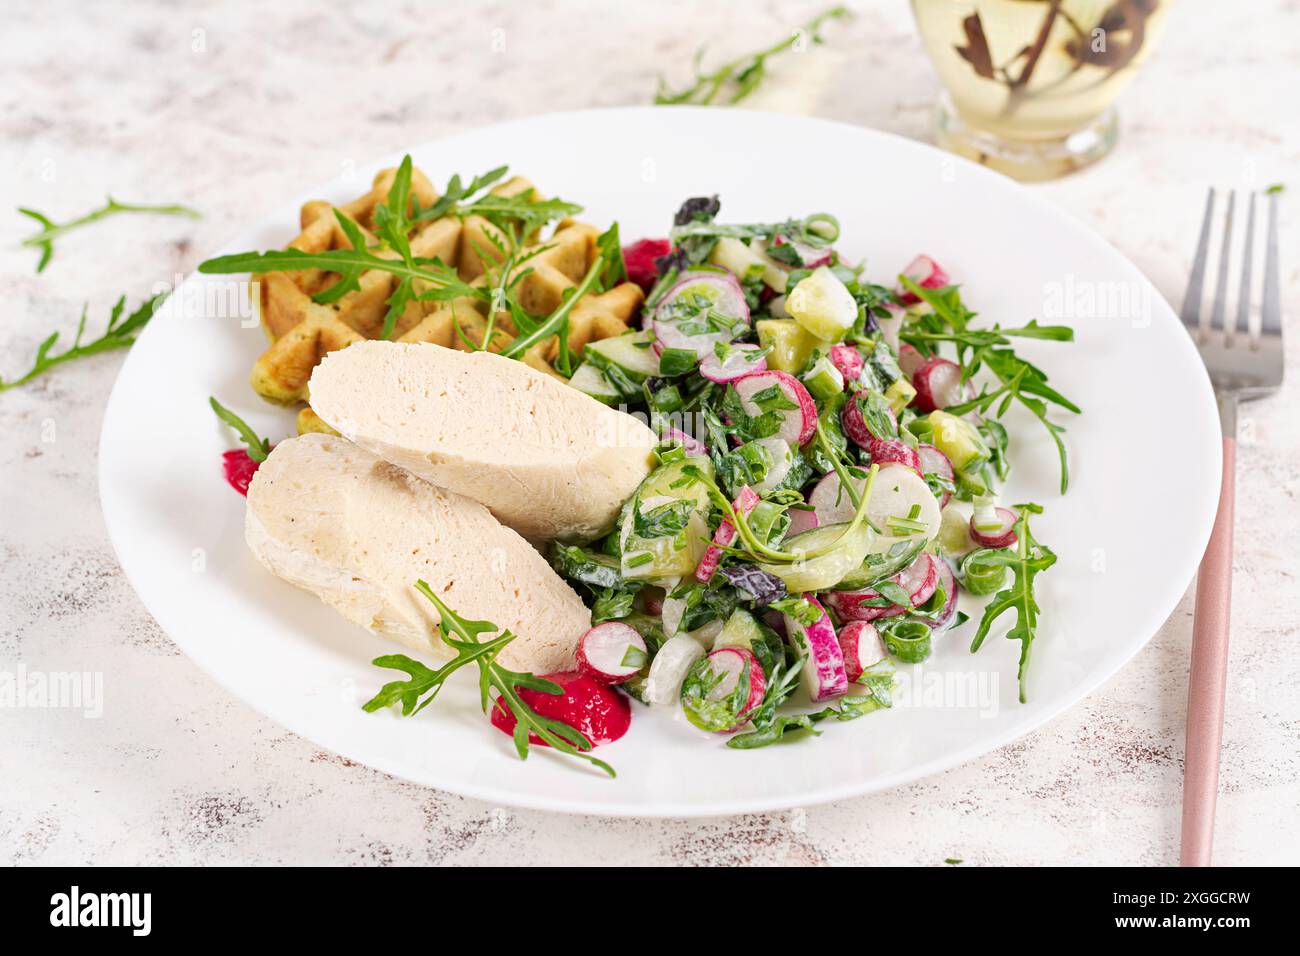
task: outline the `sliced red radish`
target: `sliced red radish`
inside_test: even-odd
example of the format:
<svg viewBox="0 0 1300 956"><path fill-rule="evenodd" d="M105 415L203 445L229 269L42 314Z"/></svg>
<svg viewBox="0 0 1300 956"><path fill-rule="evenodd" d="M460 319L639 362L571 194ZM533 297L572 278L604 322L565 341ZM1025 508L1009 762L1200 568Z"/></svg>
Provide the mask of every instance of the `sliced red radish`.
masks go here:
<svg viewBox="0 0 1300 956"><path fill-rule="evenodd" d="M766 689L765 675L757 657L746 647L726 646L713 651L692 666L684 680L681 692L683 710L691 723L703 730L727 734L744 724L761 703ZM743 680L746 691L738 691ZM728 706L737 702L737 707Z"/></svg>
<svg viewBox="0 0 1300 956"><path fill-rule="evenodd" d="M856 681L865 670L885 659L887 652L875 626L868 621L852 621L842 626L838 633L837 637L844 659L847 679L851 682Z"/></svg>
<svg viewBox="0 0 1300 956"><path fill-rule="evenodd" d="M869 444L868 449L872 463L883 466L888 463L896 463L901 464L915 471L917 475L922 475L921 465L917 451L899 439L873 439Z"/></svg>
<svg viewBox="0 0 1300 956"><path fill-rule="evenodd" d="M996 549L1008 547L1015 544L1018 540L1015 527L1019 515L1004 507L988 508L977 507L971 519L971 538L983 547Z"/></svg>
<svg viewBox="0 0 1300 956"><path fill-rule="evenodd" d="M864 366L864 360L862 354L856 347L844 344L839 344L831 347L830 357L834 366L842 375L846 383L857 381L861 376Z"/></svg>
<svg viewBox="0 0 1300 956"><path fill-rule="evenodd" d="M784 420L774 437L784 439L792 448L806 443L816 431L817 409L813 399L799 379L785 372L769 370L749 374L733 382L731 387L735 389L747 414L753 417L763 414L764 409L754 400L754 396L763 394L775 387L793 408L776 410Z"/></svg>
<svg viewBox="0 0 1300 956"><path fill-rule="evenodd" d="M847 690L848 681L842 652L831 619L814 595L806 594L802 597L820 612L820 619L812 625L805 625L789 615L784 615L787 636L796 650L805 657L800 682L814 703L843 695Z"/></svg>
<svg viewBox="0 0 1300 956"><path fill-rule="evenodd" d="M942 512L935 494L916 471L902 464L890 463L880 467L867 510L868 519L874 527L884 530L889 537L900 539L924 537L928 541L938 535L942 520Z"/></svg>
<svg viewBox="0 0 1300 956"><path fill-rule="evenodd" d="M842 621L868 621L900 615L908 611L910 607L893 603L876 588L867 588L854 591L833 591L826 594L827 602ZM919 606L932 596L937 586L939 578L937 563L929 554L922 552L914 562L905 569L892 577L890 581L908 592L911 607Z"/></svg>
<svg viewBox="0 0 1300 956"><path fill-rule="evenodd" d="M694 662L704 655L704 648L694 639L687 636L673 636L658 649L651 666L643 690L645 699L648 704L660 706L671 705L677 703L682 683Z"/></svg>
<svg viewBox="0 0 1300 956"><path fill-rule="evenodd" d="M676 441L680 443L687 454L694 456L708 456L708 449L706 445L694 437L674 427L668 427L663 433L663 441Z"/></svg>
<svg viewBox="0 0 1300 956"><path fill-rule="evenodd" d="M580 670L607 684L617 684L629 679L645 666L649 659L644 639L634 628L622 622L608 621L589 629L579 640L576 652L576 661Z"/></svg>
<svg viewBox="0 0 1300 956"><path fill-rule="evenodd" d="M876 591L871 588L854 591L830 591L823 594L827 604L841 621L869 621L901 615L906 612L908 608L888 602Z"/></svg>
<svg viewBox="0 0 1300 956"><path fill-rule="evenodd" d="M748 323L750 318L750 312L744 291L736 277L729 272L709 269L688 271L665 294L656 307L656 317L670 321L680 319L685 315L693 314L706 306L721 315Z"/></svg>
<svg viewBox="0 0 1300 956"><path fill-rule="evenodd" d="M717 383L724 384L732 382L754 372L766 370L768 366L766 356L760 346L752 344L731 344L723 343L722 347L725 357L719 359L717 347L700 360L699 373L708 380Z"/></svg>
<svg viewBox="0 0 1300 956"><path fill-rule="evenodd" d="M818 528L821 524L814 509L791 508L787 512L790 518L790 524L786 533L789 538L801 533Z"/></svg>
<svg viewBox="0 0 1300 956"><path fill-rule="evenodd" d="M814 487L808 498L808 502L813 506L818 526L845 523L851 521L856 510L851 497L842 487L838 474L833 471L826 474ZM865 489L865 478L854 478L853 483L859 494Z"/></svg>
<svg viewBox="0 0 1300 956"><path fill-rule="evenodd" d="M931 357L912 374L912 381L917 393L912 403L922 414L958 404L964 400L967 386L962 380L962 368L955 363L939 357Z"/></svg>
<svg viewBox="0 0 1300 956"><path fill-rule="evenodd" d="M728 519L723 518L712 539L712 543L706 549L695 571L695 578L704 584L710 581L725 553L723 549L732 545L737 537L738 532ZM734 509L740 514L747 516L759 504L760 496L748 486L743 486L732 504Z"/></svg>
<svg viewBox="0 0 1300 956"><path fill-rule="evenodd" d="M682 330L681 326L672 322L655 318L651 324L655 337L653 347L656 353L662 355L665 350L674 349L694 352L698 358L702 359L713 353L716 343L728 343L733 336L723 331L695 334L690 334Z"/></svg>
<svg viewBox="0 0 1300 956"><path fill-rule="evenodd" d="M572 671L536 675L559 686L560 694L515 685L519 698L541 717L562 722L577 730L595 746L612 742L623 736L631 725L631 708L627 697L584 673ZM506 734L513 735L518 720L514 714L499 697L493 703L490 719L491 724ZM529 732L528 739L533 745L548 746L535 732Z"/></svg>
<svg viewBox="0 0 1300 956"><path fill-rule="evenodd" d="M926 357L915 347L907 343L902 343L898 350L898 362L900 369L910 380L915 373L926 361Z"/></svg>
<svg viewBox="0 0 1300 956"><path fill-rule="evenodd" d="M938 586L943 587L946 598L945 603L939 614L934 617L934 626L936 630L947 626L955 614L960 591L956 576L951 566L947 560L940 558L932 559L938 575Z"/></svg>
<svg viewBox="0 0 1300 956"><path fill-rule="evenodd" d="M916 449L922 476L935 475L950 482L955 482L955 472L949 458L935 446L930 444L919 444ZM946 507L953 494L945 489L939 503L941 509Z"/></svg>
<svg viewBox="0 0 1300 956"><path fill-rule="evenodd" d="M793 248L799 259L799 263L802 267L811 269L830 264L834 257L834 251L829 248L816 247L804 242L791 239L778 233L773 240L772 247L777 247L788 245Z"/></svg>
<svg viewBox="0 0 1300 956"><path fill-rule="evenodd" d="M863 412L861 403L863 399L856 395L852 395L845 403L841 412L841 424L846 435L860 447L869 449L877 437L868 426ZM897 434L897 419L892 410L882 407L882 411L886 413L893 425L892 432Z"/></svg>
<svg viewBox="0 0 1300 956"><path fill-rule="evenodd" d="M919 286L926 289L943 288L949 284L949 278L947 274L937 262L927 255L922 254L913 259L901 272ZM906 305L915 304L921 300L908 289L901 287L894 292L899 301Z"/></svg>
<svg viewBox="0 0 1300 956"><path fill-rule="evenodd" d="M658 279L658 270L655 260L670 253L672 248L669 239L645 238L632 243L623 248L623 259L629 279L640 287L648 293Z"/></svg>
<svg viewBox="0 0 1300 956"><path fill-rule="evenodd" d="M893 581L908 591L913 606L920 606L932 596L938 584L938 562L928 552L922 552L912 564L894 576Z"/></svg>

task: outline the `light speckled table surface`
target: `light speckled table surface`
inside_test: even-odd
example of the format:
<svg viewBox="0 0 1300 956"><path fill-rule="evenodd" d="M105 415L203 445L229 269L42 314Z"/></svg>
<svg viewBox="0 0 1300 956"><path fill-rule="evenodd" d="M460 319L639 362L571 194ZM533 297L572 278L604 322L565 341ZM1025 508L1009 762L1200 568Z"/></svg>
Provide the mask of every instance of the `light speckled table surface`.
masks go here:
<svg viewBox="0 0 1300 956"><path fill-rule="evenodd" d="M8 863L352 863L941 864L948 857L976 864L1176 862L1191 594L1141 654L1105 687L1037 733L963 767L885 794L790 812L698 821L625 821L512 811L407 784L327 754L230 698L176 649L145 611L120 573L105 534L96 493L96 446L104 405L122 357L107 354L64 367L0 398L0 668L103 673L103 717L65 710L0 709L0 861ZM718 52L750 50L807 18L820 3L603 4L562 2L470 4L321 4L292 0L275 4L37 3L10 6L0 38L0 175L5 209L27 204L62 219L95 206L107 191L129 200L189 202L205 211L202 222L124 217L66 238L44 276L34 274L35 254L15 247L30 225L9 212L0 215L0 290L8 315L0 334L0 375L12 376L51 329L73 330L82 302L89 300L93 326L122 291L133 299L192 267L234 231L306 185L340 175L349 165L454 131L547 110L646 102L660 69L682 70L702 38L719 37ZM1266 0L1245 20L1228 5L1183 0L1147 68L1123 99L1121 146L1099 168L1035 189L1101 232L1137 263L1172 302L1180 301L1205 186L1300 185L1300 126L1293 101L1300 70L1291 39L1300 31L1300 4ZM1220 863L1292 863L1300 840L1300 595L1293 564L1300 524L1300 423L1291 411L1300 392L1300 234L1288 201L1283 204L1283 309L1289 328L1288 383L1280 396L1245 409L1239 462L1234 624L1217 848ZM830 45L781 68L766 104L923 138L937 86L902 0L862 4L854 21L829 30Z"/></svg>

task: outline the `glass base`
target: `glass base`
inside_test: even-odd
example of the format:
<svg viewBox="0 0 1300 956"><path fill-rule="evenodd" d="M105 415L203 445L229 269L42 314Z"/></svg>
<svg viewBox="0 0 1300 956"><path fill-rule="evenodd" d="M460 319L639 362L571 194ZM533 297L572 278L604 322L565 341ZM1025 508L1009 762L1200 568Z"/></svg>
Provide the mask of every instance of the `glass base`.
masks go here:
<svg viewBox="0 0 1300 956"><path fill-rule="evenodd" d="M1096 163L1110 152L1118 138L1118 118L1114 108L1110 107L1088 125L1063 137L1034 140L1015 140L970 126L959 115L945 92L936 106L933 119L934 136L939 145L950 151L985 165L1020 181L1040 181L1058 178Z"/></svg>

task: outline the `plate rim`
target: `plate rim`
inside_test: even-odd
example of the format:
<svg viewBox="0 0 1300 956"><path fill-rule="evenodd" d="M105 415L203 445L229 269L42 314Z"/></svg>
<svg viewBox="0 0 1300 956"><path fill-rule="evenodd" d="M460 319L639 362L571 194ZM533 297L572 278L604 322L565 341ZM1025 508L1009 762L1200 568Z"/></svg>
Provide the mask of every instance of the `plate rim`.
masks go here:
<svg viewBox="0 0 1300 956"><path fill-rule="evenodd" d="M1153 601L1136 632L1145 635L1122 652L1111 666L1000 732L934 759L863 782L852 781L806 793L796 800L788 796L735 798L708 805L660 801L650 804L584 801L461 781L437 782L415 776L389 759L354 756L334 741L335 732L304 728L288 707L283 713L249 697L210 662L201 641L176 636L184 627L168 628L141 586L141 570L124 559L120 543L129 532L117 524L122 512L111 505L117 493L109 483L107 438L123 393L119 386L132 368L138 350L131 349L119 371L105 407L97 449L97 488L105 527L113 553L134 593L171 641L224 691L266 718L327 751L406 782L504 806L569 814L624 818L687 819L775 811L797 806L814 806L900 787L970 762L1038 730L1084 700L1126 667L1168 620L1190 585L1212 528L1216 506L1200 510L1192 540L1199 542L1185 586L1157 604ZM968 174L1013 188L1038 214L1119 262L1177 322L1177 312L1136 264L1107 239L1060 206L1006 176L925 142L882 130L819 117L746 109L732 112L779 122L850 131L856 135L888 141L892 147L940 156L957 164ZM482 132L551 121L634 113L658 118L683 113L717 112L717 108L693 106L618 106L542 113L466 128L356 164L358 170L376 169L399 162L402 156ZM1217 505L1222 477L1222 444L1213 442L1205 466L1212 475L1213 495L1206 491L1207 501ZM1217 408L1207 372L1196 356L1201 375L1199 415L1217 422ZM290 206L287 200L248 222L236 235L261 227ZM331 195L338 185L333 179L322 188L303 190L313 195ZM197 270L189 272L174 291L200 279ZM228 241L209 254L223 254L232 244ZM1194 352L1194 345L1187 336L1184 349ZM141 338L152 333L152 323L141 332Z"/></svg>

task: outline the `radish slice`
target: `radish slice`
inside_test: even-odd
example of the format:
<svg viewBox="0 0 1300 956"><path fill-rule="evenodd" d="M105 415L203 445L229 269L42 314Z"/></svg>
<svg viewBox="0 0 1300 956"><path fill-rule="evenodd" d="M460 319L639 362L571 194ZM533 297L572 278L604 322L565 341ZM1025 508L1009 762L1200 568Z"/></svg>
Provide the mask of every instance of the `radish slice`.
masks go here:
<svg viewBox="0 0 1300 956"><path fill-rule="evenodd" d="M708 457L708 449L706 445L694 437L676 428L670 427L665 430L662 437L663 441L676 441L680 443L687 455Z"/></svg>
<svg viewBox="0 0 1300 956"><path fill-rule="evenodd" d="M943 587L946 598L945 603L939 614L934 617L934 626L936 630L947 626L955 614L960 591L956 576L949 562L940 558L934 558L933 562L938 576L938 585Z"/></svg>
<svg viewBox="0 0 1300 956"><path fill-rule="evenodd" d="M693 351L700 360L712 354L717 343L728 343L732 337L730 333L723 331L698 334L686 334L676 323L655 318L652 323L655 339L653 346L656 353L662 355L666 349L676 349Z"/></svg>
<svg viewBox="0 0 1300 956"><path fill-rule="evenodd" d="M901 371L911 380L917 370L925 364L927 358L912 345L905 343L898 348L898 363Z"/></svg>
<svg viewBox="0 0 1300 956"><path fill-rule="evenodd" d="M962 379L961 367L947 359L932 357L919 367L912 376L912 381L917 393L912 403L922 414L961 403L964 399L966 389Z"/></svg>
<svg viewBox="0 0 1300 956"><path fill-rule="evenodd" d="M671 705L677 702L682 684L692 665L705 654L703 647L691 637L675 636L664 643L654 657L644 688L644 696L647 703L658 706Z"/></svg>
<svg viewBox="0 0 1300 956"><path fill-rule="evenodd" d="M791 447L802 446L811 438L815 431L817 419L817 408L811 396L801 382L792 375L785 372L770 370L747 374L731 384L741 399L743 408L748 415L756 417L764 413L764 409L754 400L754 396L766 393L775 386L788 403L792 403L797 407L778 410L784 421L774 436L785 440Z"/></svg>
<svg viewBox="0 0 1300 956"><path fill-rule="evenodd" d="M880 330L883 338L896 355L900 353L902 348L910 348L910 346L900 345L899 336L907 311L901 306L891 303L887 303L883 306L889 314L885 319L877 315L872 317L876 325Z"/></svg>
<svg viewBox="0 0 1300 956"><path fill-rule="evenodd" d="M787 512L790 517L790 524L786 533L788 538L820 527L820 523L815 510L809 510L792 508Z"/></svg>
<svg viewBox="0 0 1300 956"><path fill-rule="evenodd" d="M929 255L917 255L901 272L922 288L929 289L943 288L949 284L949 276ZM896 298L904 304L915 304L921 300L911 291L901 287L895 291Z"/></svg>
<svg viewBox="0 0 1300 956"><path fill-rule="evenodd" d="M752 344L723 344L724 358L719 359L716 348L701 359L698 372L707 380L721 384L726 384L758 371L767 370L767 360L760 346Z"/></svg>
<svg viewBox="0 0 1300 956"><path fill-rule="evenodd" d="M887 602L878 592L872 589L864 589L856 591L830 591L823 595L827 604L841 621L869 621L896 616L907 612L909 608Z"/></svg>
<svg viewBox="0 0 1300 956"><path fill-rule="evenodd" d="M955 482L955 472L948 457L936 447L930 444L919 444L916 450L922 476L935 475L950 482ZM940 500L940 509L946 508L952 497L952 492L945 490Z"/></svg>
<svg viewBox="0 0 1300 956"><path fill-rule="evenodd" d="M1004 548L1015 544L1019 540L1014 528L1019 516L1008 508L996 507L991 515L987 513L988 509L977 508L971 519L971 536L979 545L989 548Z"/></svg>
<svg viewBox="0 0 1300 956"><path fill-rule="evenodd" d="M867 621L852 621L841 628L837 635L838 640L844 660L847 679L851 682L856 681L866 669L885 659L887 652L875 626Z"/></svg>
<svg viewBox="0 0 1300 956"><path fill-rule="evenodd" d="M869 449L872 443L879 439L868 426L859 401L859 397L854 395L845 403L841 412L841 424L846 435L860 447ZM884 409L888 414L893 425L892 432L897 435L897 419L892 410Z"/></svg>
<svg viewBox="0 0 1300 956"><path fill-rule="evenodd" d="M923 552L909 567L890 578L891 582L903 588L909 595L911 607L892 603L875 588L868 588L855 591L834 591L826 594L827 602L840 618L847 621L868 621L900 615L917 606L921 605L933 595L939 580L937 564L929 554Z"/></svg>
<svg viewBox="0 0 1300 956"><path fill-rule="evenodd" d="M843 695L847 690L848 679L846 674L844 658L831 619L817 599L811 593L802 596L821 613L818 621L811 625L805 625L788 615L783 615L788 639L796 650L805 657L801 675L801 683L814 703Z"/></svg>
<svg viewBox="0 0 1300 956"><path fill-rule="evenodd" d="M921 466L917 451L899 439L873 439L869 444L868 449L872 463L883 466L888 463L897 463L905 466L915 471L918 476L922 475Z"/></svg>
<svg viewBox="0 0 1300 956"><path fill-rule="evenodd" d="M923 479L912 469L900 464L890 463L882 466L877 476L867 511L867 517L875 527L882 529L886 535L899 539L923 537L930 541L938 534L942 518L938 500ZM917 522L924 530L912 530L898 525L899 518ZM915 510L916 518L908 518Z"/></svg>
<svg viewBox="0 0 1300 956"><path fill-rule="evenodd" d="M908 591L913 607L922 605L933 595L938 583L938 572L935 559L928 553L922 552L913 563L893 577L893 581Z"/></svg>
<svg viewBox="0 0 1300 956"><path fill-rule="evenodd" d="M576 652L576 661L579 669L604 684L617 684L632 678L649 660L644 640L634 628L621 622L609 621L591 628L580 638Z"/></svg>
<svg viewBox="0 0 1300 956"><path fill-rule="evenodd" d="M856 382L860 377L864 367L864 360L862 355L855 346L839 344L831 347L830 357L833 364L843 377L846 382Z"/></svg>
<svg viewBox="0 0 1300 956"><path fill-rule="evenodd" d="M855 510L852 499L847 491L843 490L838 474L832 470L819 480L809 495L808 502L813 506L818 526L832 524L846 523L852 520ZM865 486L865 479L854 478L853 484L860 495Z"/></svg>
<svg viewBox="0 0 1300 956"><path fill-rule="evenodd" d="M746 722L750 714L761 704L766 688L765 674L757 658L749 649L738 646L726 646L713 651L692 665L683 682L680 695L682 706L688 720L700 729L712 732L725 733L733 731Z"/></svg>
<svg viewBox="0 0 1300 956"><path fill-rule="evenodd" d="M709 269L688 271L662 298L656 308L656 318L669 322L677 321L689 316L693 316L706 307L723 316L749 323L750 312L743 289L736 277L728 272Z"/></svg>
<svg viewBox="0 0 1300 956"><path fill-rule="evenodd" d="M707 583L715 572L724 554L723 549L733 544L737 536L738 532L728 519L723 518L713 537L712 542L705 551L695 571L695 578L702 583ZM733 503L733 507L737 512L746 516L756 507L760 500L759 495L747 486L743 486Z"/></svg>
<svg viewBox="0 0 1300 956"><path fill-rule="evenodd" d="M802 267L812 269L829 264L833 261L834 253L833 249L815 247L807 243L791 239L778 233L772 243L772 248L788 245L792 247L797 254Z"/></svg>

